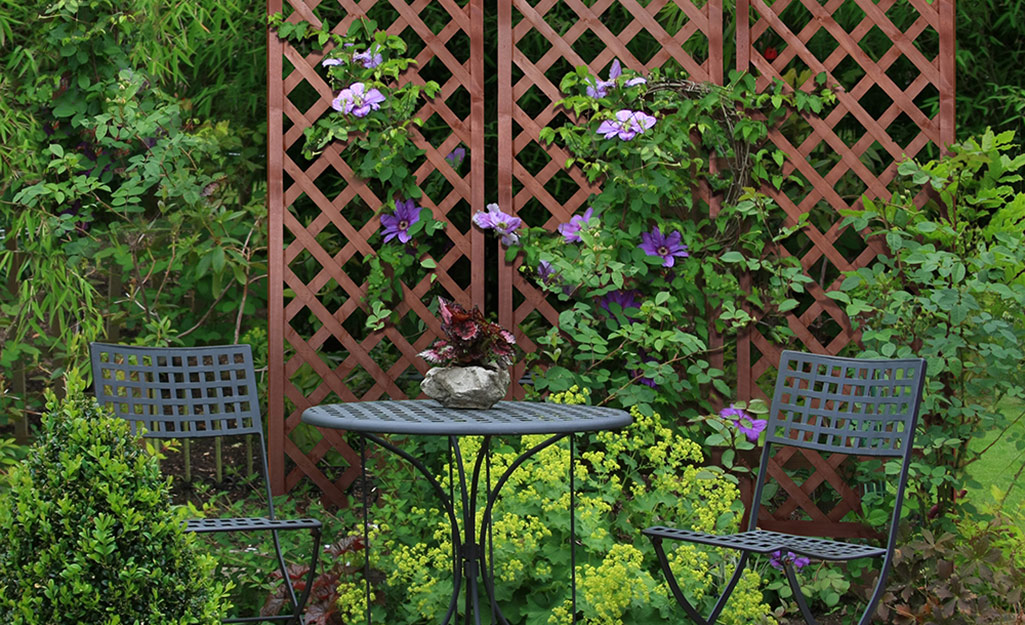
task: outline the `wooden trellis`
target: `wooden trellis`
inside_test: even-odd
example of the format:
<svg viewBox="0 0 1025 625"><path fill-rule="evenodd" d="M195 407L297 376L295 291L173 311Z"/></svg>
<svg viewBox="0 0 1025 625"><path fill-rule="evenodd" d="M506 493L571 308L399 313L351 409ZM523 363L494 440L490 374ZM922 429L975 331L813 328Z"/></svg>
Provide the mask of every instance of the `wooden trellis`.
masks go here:
<svg viewBox="0 0 1025 625"><path fill-rule="evenodd" d="M302 409L324 402L408 397L397 381L407 370L425 366L416 355L434 340L428 332L410 340L393 327L377 332L366 332L358 314L367 287L349 277L374 250L367 241L380 227L372 212L392 198L378 198L352 171L335 143L311 163L302 163L297 154L305 129L328 110L334 95L318 70L323 53L303 54L271 34L269 52L270 330L270 373L269 412L271 472L274 492L287 492L306 476L313 480L331 501L344 503L346 488L359 476L359 458L340 432L328 431L307 451L296 442ZM483 204L483 35L478 3L461 6L453 0L394 2L377 19L389 34L400 35L408 29L424 44L414 56L422 72L429 71L442 78L440 95L415 113L423 121L437 115L451 130L434 145L415 132L415 144L427 153L415 173L420 184L430 176L443 176L447 192L417 201L449 224L444 232L449 248L437 257L435 275L449 297L466 305L483 303L483 235L464 220L450 219L450 213L468 214L469 207ZM427 307L431 280L426 276L415 284L404 285L404 301L395 310L401 318L411 314L439 333L438 323ZM287 0L287 20L323 24L315 12L321 0ZM345 15L331 31L344 35L353 18L367 15L377 2L338 1ZM431 4L448 12L449 23L435 35L419 16ZM445 157L461 144L467 147L469 172L461 175ZM470 264L469 284L461 284L448 273L463 258ZM374 350L386 342L400 354L388 363L375 359ZM317 237L340 235L342 243L335 249L325 249ZM318 94L305 109L295 103L311 88ZM358 374L368 381L357 395L348 382ZM282 0L270 0L268 10L272 14L282 11ZM467 114L460 118L449 104L458 100ZM460 61L449 48L450 44L469 54ZM325 459L332 450L342 457L334 466ZM324 181L336 192L330 195L321 190ZM337 360L330 360L330 352L345 354Z"/></svg>
<svg viewBox="0 0 1025 625"><path fill-rule="evenodd" d="M775 131L770 140L789 155L786 173L805 181L803 193L787 187L773 195L793 221L804 213L813 217L795 245L780 252L797 256L813 281L809 296L787 319L801 345L776 346L752 328L736 344L739 397L760 397L784 346L835 354L855 338L840 309L824 294L836 286L842 272L866 265L878 251L848 229L841 232L839 210L857 205L859 196L883 197L900 160L954 141L954 0L736 0L736 12L724 11L723 0L595 0L438 0L286 0L287 19L320 23L317 14L330 7L345 13L335 30L340 33L354 17L371 14L390 32L418 40L419 71L410 80L442 77L442 93L417 116L442 120L451 132L415 139L427 153L416 173L420 183L443 175L447 192L421 202L447 223L444 249L433 247L441 290L464 304L496 303L500 324L510 327L554 325L558 312L517 270L486 249L483 234L468 225L471 213L484 207L487 188L505 211L552 230L584 208L593 188L579 171L561 167L568 155L537 140L540 129L568 119L555 105L561 76L579 64L603 76L614 58L640 72L671 62L689 72L691 79L721 84L728 69L754 72L762 89L773 79L825 73L827 85L838 86L836 104L819 118L805 118L809 129L798 142ZM335 145L310 164L296 157L303 129L327 111L333 95L319 72L319 54L304 55L271 34L269 57L270 313L270 454L275 492L285 492L308 476L335 502L344 502L346 489L358 473L358 460L342 433L327 431L311 443L298 425L302 409L324 401L407 397L403 377L426 368L414 355L433 340L438 324L427 308L431 286L427 279L406 286L400 316L421 319L428 331L408 338L393 328L375 333L361 329L363 282L352 277L362 257L374 253L368 241L380 224L368 211L384 203L354 176ZM810 481L795 486L783 508L819 522L835 522L856 502L856 494L842 486L840 470L819 468ZM840 503L834 510L818 511L807 496L828 484L838 490ZM459 144L467 147L470 165L457 172L444 157ZM421 17L428 10L444 10L451 19L437 33ZM486 144L489 99L496 99L497 144ZM486 90L485 54L496 54L497 89ZM880 102L880 90L892 103L882 111L866 109L865 100ZM497 19L497 42L485 37L485 21ZM384 345L400 356L379 362ZM280 12L283 0L270 0L269 12ZM827 150L840 156L828 161L817 156ZM516 332L524 348L533 349L526 336ZM592 59L580 56L584 49L598 51ZM322 243L333 236L341 240L335 247ZM359 376L370 381L357 387L351 381ZM812 89L814 81L794 85ZM848 15L845 25L833 18Z"/></svg>

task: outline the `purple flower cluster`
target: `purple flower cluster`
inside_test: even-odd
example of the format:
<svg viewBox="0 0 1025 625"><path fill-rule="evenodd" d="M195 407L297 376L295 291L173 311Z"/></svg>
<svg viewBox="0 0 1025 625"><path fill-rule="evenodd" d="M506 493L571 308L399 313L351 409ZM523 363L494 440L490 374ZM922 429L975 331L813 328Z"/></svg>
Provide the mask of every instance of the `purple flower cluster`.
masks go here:
<svg viewBox="0 0 1025 625"><path fill-rule="evenodd" d="M656 122L656 118L641 111L633 111L626 108L616 112L614 120L603 120L596 132L607 139L616 137L624 141L630 140L654 126Z"/></svg>
<svg viewBox="0 0 1025 625"><path fill-rule="evenodd" d="M596 98L601 98L606 96L609 88L616 86L616 81L622 73L622 68L618 59L615 59L610 68L608 80L603 80L593 77L585 78L586 92L589 97ZM637 77L627 81L625 84L627 87L647 83L644 78Z"/></svg>
<svg viewBox="0 0 1025 625"><path fill-rule="evenodd" d="M523 221L519 218L502 212L497 204L493 203L486 206L487 212L479 211L473 215L473 221L479 227L485 230L492 229L502 237L501 242L507 246L519 244L519 237L515 232L520 226Z"/></svg>
<svg viewBox="0 0 1025 625"><path fill-rule="evenodd" d="M569 222L558 226L558 230L563 236L566 243L578 243L582 241L579 233L582 229L594 227L598 225L598 221L596 217L592 223L593 213L593 208L589 207L582 216L578 215L573 216Z"/></svg>
<svg viewBox="0 0 1025 625"><path fill-rule="evenodd" d="M404 243L409 242L410 238L409 228L418 221L421 208L416 206L412 198L404 201L395 199L395 214L387 215L381 215L380 219L385 243L395 238Z"/></svg>
<svg viewBox="0 0 1025 625"><path fill-rule="evenodd" d="M375 68L383 62L383 57L380 51L380 47L375 43L371 48L365 51L353 54L353 61L360 63L367 69Z"/></svg>
<svg viewBox="0 0 1025 625"><path fill-rule="evenodd" d="M637 296L641 295L639 291L631 289L632 290L614 290L602 296L599 302L599 306L606 311L611 312L611 304L618 304L627 320L632 321L634 320L625 312L629 309L640 310L640 304L637 300Z"/></svg>
<svg viewBox="0 0 1025 625"><path fill-rule="evenodd" d="M382 93L375 88L367 90L364 83L357 82L342 90L332 102L332 107L337 111L347 114L351 114L357 117L364 117L373 110L378 110L386 98Z"/></svg>
<svg viewBox="0 0 1025 625"><path fill-rule="evenodd" d="M648 256L660 256L663 260L662 267L672 267L675 263L675 259L688 257L687 246L681 243L682 236L678 230L664 236L656 225L650 233L646 232L641 234L642 242L639 246Z"/></svg>
<svg viewBox="0 0 1025 625"><path fill-rule="evenodd" d="M767 424L767 420L755 419L749 415L742 409L736 408L733 403L727 408L720 410L719 416L732 422L737 429L747 437L750 442L757 442L760 433L766 429Z"/></svg>
<svg viewBox="0 0 1025 625"><path fill-rule="evenodd" d="M351 59L355 62L360 63L365 69L371 69L376 67L383 63L383 57L378 44L374 44L371 48L365 51L352 54ZM325 67L342 65L348 63L348 55L344 56L325 58L320 64ZM351 48L355 45L351 43L345 43L343 48Z"/></svg>
<svg viewBox="0 0 1025 625"><path fill-rule="evenodd" d="M803 556L797 556L794 552L788 551L784 555L781 549L771 553L770 561L770 565L778 570L783 570L785 563L791 563L796 570L800 570L804 567L810 564L810 558Z"/></svg>
<svg viewBox="0 0 1025 625"><path fill-rule="evenodd" d="M545 285L549 284L555 277L555 270L550 262L542 259L540 260L536 271L538 279Z"/></svg>
<svg viewBox="0 0 1025 625"><path fill-rule="evenodd" d="M653 389L657 389L659 385L654 379L643 376L643 369L637 369L635 370L629 370L628 374L639 383ZM643 363L653 362L657 362L655 359L642 353L641 355Z"/></svg>

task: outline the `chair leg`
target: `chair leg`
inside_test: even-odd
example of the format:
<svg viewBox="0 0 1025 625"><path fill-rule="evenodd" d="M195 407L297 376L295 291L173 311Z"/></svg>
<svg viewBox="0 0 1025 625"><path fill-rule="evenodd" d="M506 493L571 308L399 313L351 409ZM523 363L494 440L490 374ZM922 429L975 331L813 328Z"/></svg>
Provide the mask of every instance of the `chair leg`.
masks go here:
<svg viewBox="0 0 1025 625"><path fill-rule="evenodd" d="M866 607L857 625L868 625L872 618L874 610L886 589L886 582L890 568L891 562L891 553L884 556L877 581L875 587Z"/></svg>
<svg viewBox="0 0 1025 625"><path fill-rule="evenodd" d="M307 576L305 587L300 597L296 596L294 588L290 578L281 548L277 530L271 530L274 545L280 569L293 610L292 614L286 623L290 625L294 624L303 625L302 611L311 592L316 573L316 567L318 562L322 532L320 528L312 528L313 544L311 561Z"/></svg>
<svg viewBox="0 0 1025 625"><path fill-rule="evenodd" d="M669 562L662 545L662 538L650 536L662 571L673 597L688 615L691 620L699 625L713 625L716 621L737 584L746 566L749 553L745 551L740 552L740 556L735 570L719 597L707 619L701 616L696 609L685 597L670 567Z"/></svg>
<svg viewBox="0 0 1025 625"><path fill-rule="evenodd" d="M302 617L302 612L311 593L314 582L319 555L322 532L320 527L316 527L311 530L313 537L312 556L309 570L307 576L305 587L299 599L294 605L293 618L287 623L292 624L303 625L304 621Z"/></svg>
<svg viewBox="0 0 1025 625"><path fill-rule="evenodd" d="M789 584L803 616L808 625L817 625L817 621L811 613L797 579L795 571L790 561L784 558L783 566Z"/></svg>

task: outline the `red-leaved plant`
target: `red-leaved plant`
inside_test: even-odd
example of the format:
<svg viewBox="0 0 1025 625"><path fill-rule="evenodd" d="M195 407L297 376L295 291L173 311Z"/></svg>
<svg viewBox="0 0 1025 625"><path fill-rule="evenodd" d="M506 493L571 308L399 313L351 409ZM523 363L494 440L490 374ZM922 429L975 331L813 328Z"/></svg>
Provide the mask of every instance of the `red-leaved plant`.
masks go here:
<svg viewBox="0 0 1025 625"><path fill-rule="evenodd" d="M512 333L502 328L498 324L488 321L476 306L470 312L458 304L439 297L439 307L442 323L441 328L447 338L438 339L429 349L422 351L419 355L429 362L443 366L479 366L493 368L505 368L513 363L515 339Z"/></svg>

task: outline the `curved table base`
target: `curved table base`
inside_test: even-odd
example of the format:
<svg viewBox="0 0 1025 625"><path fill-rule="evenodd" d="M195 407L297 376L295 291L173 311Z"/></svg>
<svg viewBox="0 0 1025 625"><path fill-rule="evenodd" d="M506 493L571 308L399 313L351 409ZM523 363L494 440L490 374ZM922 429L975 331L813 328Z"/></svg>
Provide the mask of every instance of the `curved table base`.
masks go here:
<svg viewBox="0 0 1025 625"><path fill-rule="evenodd" d="M496 603L493 568L493 553L485 548L485 537L489 537L493 509L502 488L516 469L539 452L571 434L557 433L519 455L496 481L494 488L490 488L490 452L491 436L485 434L468 481L463 458L458 445L458 437L449 436L450 446L454 451L455 468L458 475L462 520L457 517L452 495L445 490L422 461L377 435L360 431L360 435L409 462L427 479L439 499L451 525L454 556L453 563L453 593L441 625L449 625L455 615L463 580L467 581L464 623L481 624L478 578L482 581L491 608L492 622L510 625ZM483 486L487 496L479 531L475 533L477 504L482 466L486 468L488 483ZM571 462L570 467L571 489L571 533L574 526L574 515L572 479L574 469L571 438ZM575 611L575 578L574 574L573 602ZM575 534L570 547L575 551Z"/></svg>

